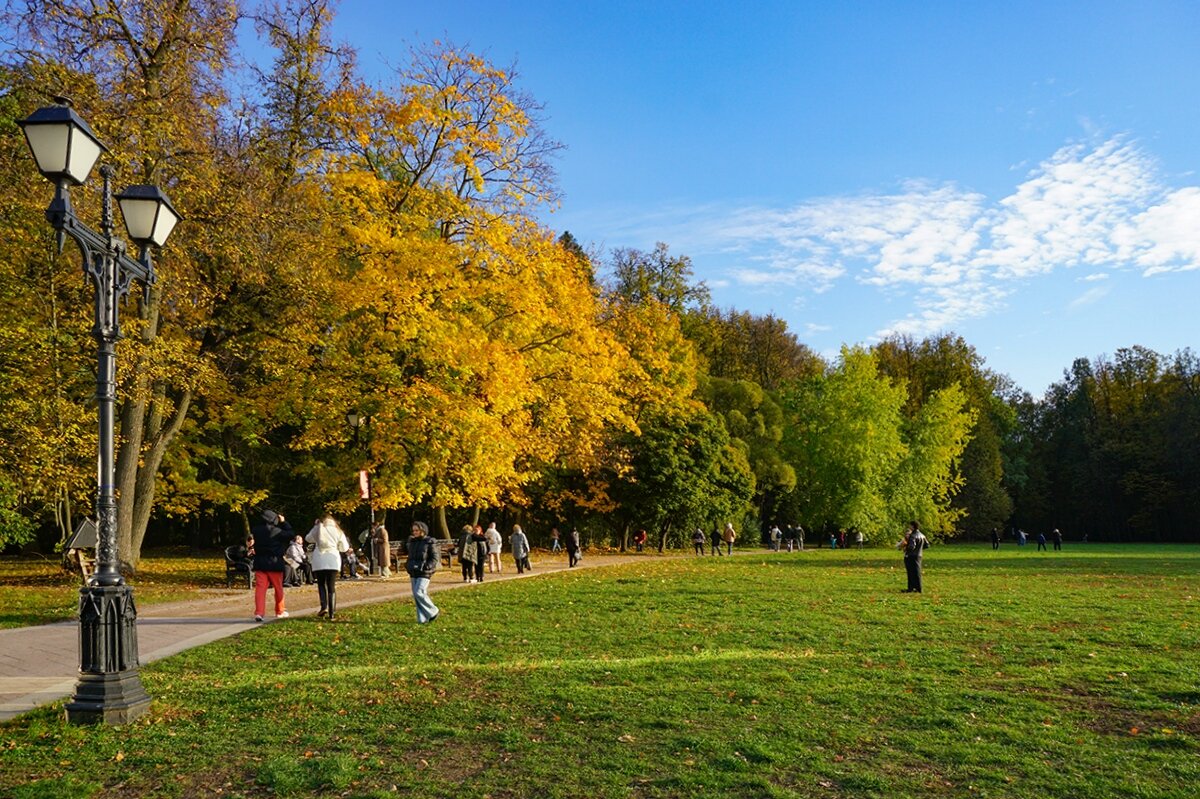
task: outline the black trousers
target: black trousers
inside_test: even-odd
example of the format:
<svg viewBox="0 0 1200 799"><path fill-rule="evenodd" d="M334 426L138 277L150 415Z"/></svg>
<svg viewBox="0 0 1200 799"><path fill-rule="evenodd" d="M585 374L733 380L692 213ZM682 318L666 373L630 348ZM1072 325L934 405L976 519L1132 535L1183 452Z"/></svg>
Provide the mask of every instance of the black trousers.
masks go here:
<svg viewBox="0 0 1200 799"><path fill-rule="evenodd" d="M578 550L568 549L569 563L569 567L574 567L577 563L579 559L578 556Z"/></svg>
<svg viewBox="0 0 1200 799"><path fill-rule="evenodd" d="M907 590L913 592L922 592L922 559L918 557L905 557L905 565L907 573L908 582L908 586Z"/></svg>
<svg viewBox="0 0 1200 799"><path fill-rule="evenodd" d="M702 543L694 543L694 548L697 555L703 556L705 553L705 545Z"/></svg>
<svg viewBox="0 0 1200 799"><path fill-rule="evenodd" d="M482 582L484 578L484 569L486 560L486 556L481 556L478 561L474 564L475 568L475 577L477 582Z"/></svg>
<svg viewBox="0 0 1200 799"><path fill-rule="evenodd" d="M460 561L462 577L464 581L468 581L474 576L475 564L470 561Z"/></svg>
<svg viewBox="0 0 1200 799"><path fill-rule="evenodd" d="M338 575L338 570L318 570L313 572L317 585L320 605L321 609L327 611L329 618L333 617L335 613L335 588Z"/></svg>

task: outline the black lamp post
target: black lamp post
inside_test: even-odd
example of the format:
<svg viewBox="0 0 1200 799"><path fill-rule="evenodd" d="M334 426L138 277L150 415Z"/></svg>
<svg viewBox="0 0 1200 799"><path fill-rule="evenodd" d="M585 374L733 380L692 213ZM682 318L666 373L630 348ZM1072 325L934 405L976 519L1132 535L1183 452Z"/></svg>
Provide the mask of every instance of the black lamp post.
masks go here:
<svg viewBox="0 0 1200 799"><path fill-rule="evenodd" d="M55 229L60 253L68 236L80 247L84 273L95 286L94 337L97 343L97 389L99 428L96 509L98 525L97 570L80 591L80 678L66 712L68 722L121 724L133 721L147 710L151 700L140 682L134 594L119 572L116 536L117 522L114 463L114 426L116 343L120 337L118 302L127 296L132 279L141 282L146 297L155 278L150 248L161 247L180 218L166 196L155 186L133 186L117 197L129 237L141 247L138 260L128 256L126 243L114 236L111 183L113 168L102 166L103 194L101 232L95 232L74 215L68 188L83 184L105 147L64 97L56 97L56 105L42 108L20 123L40 172L56 186L55 196L46 210L46 218Z"/></svg>
<svg viewBox="0 0 1200 799"><path fill-rule="evenodd" d="M368 504L369 514L369 539L371 548L372 560L379 563L380 574L387 577L391 567L385 560L390 560L390 554L387 550L386 540L382 548L384 561L380 561L380 555L376 550L375 533L376 521L370 472L364 469L360 473L364 498ZM347 424L354 430L354 441L357 446L359 439L359 429L367 425L371 417L361 414L355 410L351 410L346 415Z"/></svg>

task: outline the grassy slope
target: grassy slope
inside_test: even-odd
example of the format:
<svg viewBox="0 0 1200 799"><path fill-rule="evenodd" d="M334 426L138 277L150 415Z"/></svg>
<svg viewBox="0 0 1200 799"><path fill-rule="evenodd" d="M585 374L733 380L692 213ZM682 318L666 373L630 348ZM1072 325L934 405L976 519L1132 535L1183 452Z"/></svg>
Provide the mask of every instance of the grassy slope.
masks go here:
<svg viewBox="0 0 1200 799"><path fill-rule="evenodd" d="M664 561L491 585L436 596L445 614L433 626L416 627L408 603L360 608L335 625L308 619L270 626L149 666L142 675L155 703L149 717L127 729L69 729L47 708L0 729L0 796L124 796L277 795L375 796L398 790L415 796L492 797L821 796L1192 797L1200 780L1200 654L1195 639L1200 548L1088 546L1059 554L957 547L934 548L927 557L927 594L902 595L903 570L896 552L877 551Z"/></svg>
<svg viewBox="0 0 1200 799"><path fill-rule="evenodd" d="M64 572L57 560L41 557L0 557L0 629L41 624L77 618L79 598L80 579L78 574ZM184 549L149 551L142 560L137 576L129 582L135 589L138 604L149 604L187 599L195 596L198 588L225 588L223 557L219 551L206 556L197 556Z"/></svg>

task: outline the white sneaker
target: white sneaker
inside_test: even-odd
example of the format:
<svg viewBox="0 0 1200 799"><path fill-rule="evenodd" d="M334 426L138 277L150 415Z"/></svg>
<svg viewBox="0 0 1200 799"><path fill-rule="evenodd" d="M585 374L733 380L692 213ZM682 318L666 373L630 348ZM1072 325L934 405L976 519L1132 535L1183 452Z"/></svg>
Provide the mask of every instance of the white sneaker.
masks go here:
<svg viewBox="0 0 1200 799"><path fill-rule="evenodd" d="M255 615L254 617L254 621L257 622L263 622L263 616L259 615Z"/></svg>
<svg viewBox="0 0 1200 799"><path fill-rule="evenodd" d="M291 615L286 611L281 612L283 613L277 614L276 618L287 618Z"/></svg>

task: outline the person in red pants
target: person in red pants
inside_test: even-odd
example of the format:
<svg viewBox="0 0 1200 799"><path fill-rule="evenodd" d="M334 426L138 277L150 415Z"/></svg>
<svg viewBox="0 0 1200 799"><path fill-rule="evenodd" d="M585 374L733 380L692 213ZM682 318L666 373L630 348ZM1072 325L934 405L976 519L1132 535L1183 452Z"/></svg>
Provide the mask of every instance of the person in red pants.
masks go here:
<svg viewBox="0 0 1200 799"><path fill-rule="evenodd" d="M271 587L274 592L276 618L288 618L285 606L283 579L285 566L284 554L295 534L283 516L272 510L268 509L261 512L262 522L253 529L254 549L253 567L255 575L255 608L254 621L263 622L267 588Z"/></svg>

